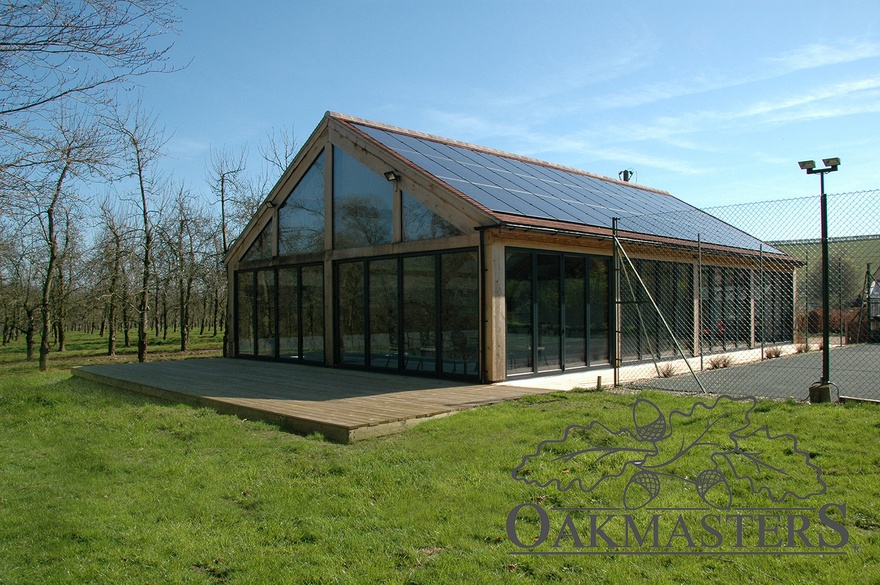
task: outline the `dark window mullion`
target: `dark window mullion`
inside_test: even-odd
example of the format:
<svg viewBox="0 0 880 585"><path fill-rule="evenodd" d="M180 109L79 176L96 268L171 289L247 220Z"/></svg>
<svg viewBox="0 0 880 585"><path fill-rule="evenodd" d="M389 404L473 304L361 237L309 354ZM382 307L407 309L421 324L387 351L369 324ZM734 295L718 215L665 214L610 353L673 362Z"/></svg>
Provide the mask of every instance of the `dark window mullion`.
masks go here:
<svg viewBox="0 0 880 585"><path fill-rule="evenodd" d="M587 367L590 367L592 362L592 349L591 344L592 332L591 327L592 323L591 306L592 298L591 291L592 287L591 262L591 257L584 257L584 277L585 281L584 292L584 339L584 361Z"/></svg>
<svg viewBox="0 0 880 585"><path fill-rule="evenodd" d="M363 300L364 320L363 324L364 334L364 365L367 369L371 367L371 340L370 305L370 261L363 261Z"/></svg>
<svg viewBox="0 0 880 585"><path fill-rule="evenodd" d="M405 368L404 323L404 282L403 277L404 275L403 256L397 257L397 297L398 301L397 312L397 354L398 370L402 372Z"/></svg>
<svg viewBox="0 0 880 585"><path fill-rule="evenodd" d="M234 327L233 339L234 349L234 354L236 357L239 353L239 328L240 315L239 298L239 274L241 273L236 272L233 279L233 311L234 319L233 323ZM229 325L227 321L227 332Z"/></svg>
<svg viewBox="0 0 880 585"><path fill-rule="evenodd" d="M434 373L442 372L443 351L444 351L442 340L442 326L441 321L442 317L441 304L441 270L440 253L434 253L434 274L435 278L434 289L434 301L435 309L434 313L435 345L435 358Z"/></svg>
<svg viewBox="0 0 880 585"><path fill-rule="evenodd" d="M253 327L252 332L252 338L253 342L252 355L257 356L258 354L259 327L258 302L259 293L258 290L258 282L257 271L252 271L251 274L253 295L252 296L252 323Z"/></svg>
<svg viewBox="0 0 880 585"><path fill-rule="evenodd" d="M333 323L334 333L333 337L334 339L332 351L333 352L332 361L334 365L340 365L342 361L340 353L340 341L342 336L341 327L341 322L339 318L339 310L340 304L339 300L340 292L340 276L339 278L340 267L340 263L334 263L332 268L333 272L333 286L334 290L333 299L332 319Z"/></svg>
<svg viewBox="0 0 880 585"><path fill-rule="evenodd" d="M531 252L531 283L532 309L531 328L532 332L531 355L531 359L532 373L537 373L538 359L539 333L538 329L539 315L539 304L537 280L538 267L537 262L537 252Z"/></svg>
<svg viewBox="0 0 880 585"><path fill-rule="evenodd" d="M559 369L565 372L565 364L567 357L565 350L566 331L565 327L566 323L565 318L565 254L559 254L559 276L557 284L557 293L556 298L558 302L558 310L556 314L559 315Z"/></svg>
<svg viewBox="0 0 880 585"><path fill-rule="evenodd" d="M302 266L298 266L296 270L297 308L296 306L297 316L297 332L298 344L297 359L304 360L304 335L303 312L303 291L302 270Z"/></svg>
<svg viewBox="0 0 880 585"><path fill-rule="evenodd" d="M272 303L274 303L274 339L273 358L277 360L280 354L279 310L279 272L277 267L273 269L274 286Z"/></svg>

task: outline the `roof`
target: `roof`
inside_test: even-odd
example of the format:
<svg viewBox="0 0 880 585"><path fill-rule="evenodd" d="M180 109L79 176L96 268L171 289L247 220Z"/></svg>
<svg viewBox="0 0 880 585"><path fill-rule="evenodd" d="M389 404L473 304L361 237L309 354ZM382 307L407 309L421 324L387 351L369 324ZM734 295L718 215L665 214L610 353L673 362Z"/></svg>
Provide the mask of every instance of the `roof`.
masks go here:
<svg viewBox="0 0 880 585"><path fill-rule="evenodd" d="M619 230L679 241L703 243L728 248L777 254L784 253L754 237L690 205L666 192L527 157L335 113L327 115L345 124L374 143L431 177L465 200L490 213L500 224L545 227L591 233L608 233L614 218L620 218Z"/></svg>

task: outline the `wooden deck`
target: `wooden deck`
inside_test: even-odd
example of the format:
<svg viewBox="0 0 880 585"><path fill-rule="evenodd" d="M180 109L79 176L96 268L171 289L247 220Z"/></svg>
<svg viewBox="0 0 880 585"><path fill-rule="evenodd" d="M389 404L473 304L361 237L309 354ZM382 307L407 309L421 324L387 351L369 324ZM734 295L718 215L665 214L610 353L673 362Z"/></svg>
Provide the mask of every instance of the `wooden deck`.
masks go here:
<svg viewBox="0 0 880 585"><path fill-rule="evenodd" d="M213 408L221 413L270 422L297 433L317 432L334 441L345 442L397 432L420 422L459 411L531 394L550 393L554 389L473 384L426 378L331 368L236 359L211 358L190 360L75 367L74 376L172 401Z"/></svg>

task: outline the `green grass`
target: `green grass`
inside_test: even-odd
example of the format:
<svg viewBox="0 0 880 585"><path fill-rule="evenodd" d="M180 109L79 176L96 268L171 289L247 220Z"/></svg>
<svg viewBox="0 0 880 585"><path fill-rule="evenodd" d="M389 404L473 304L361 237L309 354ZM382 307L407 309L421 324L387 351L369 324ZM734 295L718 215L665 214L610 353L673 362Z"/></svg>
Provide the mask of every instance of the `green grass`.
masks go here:
<svg viewBox="0 0 880 585"><path fill-rule="evenodd" d="M70 332L66 333L65 352L59 352L54 344L49 355L49 369L67 369L73 366L103 363L121 363L137 361L136 330L130 330L130 347L124 347L124 338L120 332L117 336L115 354L113 358L106 356L108 338L81 332ZM191 332L187 352L180 352L180 335L170 330L166 339L151 330L148 336L148 346L147 359L151 361L200 357L217 357L221 356L222 340L222 332L218 332L217 336L213 336L208 332L204 335L200 335L196 332ZM40 341L38 333L35 337L34 358L29 362L25 360L26 353L23 335L18 341L0 349L0 365L5 373L27 371L38 368L37 359Z"/></svg>
<svg viewBox="0 0 880 585"><path fill-rule="evenodd" d="M272 426L169 403L75 379L60 367L44 374L14 359L21 348L6 348L0 363L0 583L736 583L880 583L880 454L877 449L880 409L863 405L840 406L761 402L752 419L774 431L795 434L824 472L829 492L820 500L847 504L846 526L851 536L844 556L518 556L504 529L507 512L522 502L540 502L543 507L589 505L592 495L538 488L512 479L511 470L544 439L559 438L567 425L599 419L612 429L632 425L633 396L584 392L560 393L484 407L422 424L404 433L346 445L283 433ZM690 408L692 398L647 394L664 411ZM65 364L98 359L86 339L78 339ZM671 486L664 495L677 507L691 502L682 490Z"/></svg>

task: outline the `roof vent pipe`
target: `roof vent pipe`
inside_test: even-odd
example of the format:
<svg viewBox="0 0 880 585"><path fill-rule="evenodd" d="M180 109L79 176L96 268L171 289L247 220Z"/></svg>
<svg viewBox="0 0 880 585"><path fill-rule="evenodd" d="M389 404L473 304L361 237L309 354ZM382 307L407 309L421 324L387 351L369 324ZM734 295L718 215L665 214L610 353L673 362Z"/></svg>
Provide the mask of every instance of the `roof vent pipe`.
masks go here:
<svg viewBox="0 0 880 585"><path fill-rule="evenodd" d="M625 169L619 173L619 178L623 181L628 183L633 176L635 172L631 169Z"/></svg>

